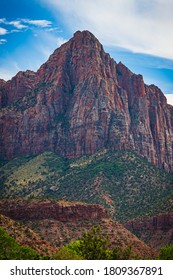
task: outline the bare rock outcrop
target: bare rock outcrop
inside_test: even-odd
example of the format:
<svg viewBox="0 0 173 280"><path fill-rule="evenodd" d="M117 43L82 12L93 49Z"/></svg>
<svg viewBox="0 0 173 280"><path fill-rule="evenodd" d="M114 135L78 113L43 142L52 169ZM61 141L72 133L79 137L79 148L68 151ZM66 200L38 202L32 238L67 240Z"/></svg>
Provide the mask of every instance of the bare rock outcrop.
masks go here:
<svg viewBox="0 0 173 280"><path fill-rule="evenodd" d="M63 222L68 222L88 220L99 220L108 218L108 214L106 210L102 206L95 204L88 204L77 202L76 203L61 201L42 201L44 202L38 201L32 201L28 202L17 200L16 201L12 200L0 200L0 213L11 218L15 220L37 220L52 219L57 220Z"/></svg>
<svg viewBox="0 0 173 280"><path fill-rule="evenodd" d="M149 86L145 85L142 76L134 74L125 66L121 62L117 64L104 50L98 40L88 31L78 32L74 34L73 38L59 48L53 53L45 64L35 73L31 71L20 72L8 82L0 81L0 153L2 158L8 159L27 154L38 154L46 150L50 150L64 157L71 158L79 157L85 154L92 154L103 148L133 150L145 157L152 163L169 170L173 170L173 107L167 104L166 99L160 89L153 85Z"/></svg>
<svg viewBox="0 0 173 280"><path fill-rule="evenodd" d="M138 220L130 221L125 224L125 227L154 249L159 250L162 246L173 243L173 213L162 213L149 218L144 219L139 221Z"/></svg>

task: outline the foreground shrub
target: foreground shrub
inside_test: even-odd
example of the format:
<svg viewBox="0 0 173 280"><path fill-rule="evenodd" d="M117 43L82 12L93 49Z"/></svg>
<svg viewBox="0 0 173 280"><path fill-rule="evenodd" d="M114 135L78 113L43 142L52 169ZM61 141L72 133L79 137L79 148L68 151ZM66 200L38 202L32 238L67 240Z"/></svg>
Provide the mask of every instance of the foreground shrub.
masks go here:
<svg viewBox="0 0 173 280"><path fill-rule="evenodd" d="M160 252L158 258L160 260L173 260L173 244L169 245L168 245L161 247Z"/></svg>

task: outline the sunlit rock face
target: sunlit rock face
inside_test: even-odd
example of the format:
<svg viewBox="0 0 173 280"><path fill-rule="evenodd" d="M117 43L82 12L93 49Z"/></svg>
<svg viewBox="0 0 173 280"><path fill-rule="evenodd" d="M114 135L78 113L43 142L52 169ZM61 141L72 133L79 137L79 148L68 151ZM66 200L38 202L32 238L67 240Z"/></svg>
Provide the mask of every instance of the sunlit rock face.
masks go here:
<svg viewBox="0 0 173 280"><path fill-rule="evenodd" d="M158 166L169 170L173 170L173 107L167 104L166 99L160 89L153 85L149 86L145 85L142 76L134 74L121 62L117 64L104 50L98 40L88 31L77 31L71 40L64 44L53 53L45 64L35 73L31 71L20 72L11 80L6 82L0 79L0 152L2 158L8 159L27 154L37 154L46 150L51 150L64 157L71 158L79 157L86 154L92 154L102 148L133 150Z"/></svg>

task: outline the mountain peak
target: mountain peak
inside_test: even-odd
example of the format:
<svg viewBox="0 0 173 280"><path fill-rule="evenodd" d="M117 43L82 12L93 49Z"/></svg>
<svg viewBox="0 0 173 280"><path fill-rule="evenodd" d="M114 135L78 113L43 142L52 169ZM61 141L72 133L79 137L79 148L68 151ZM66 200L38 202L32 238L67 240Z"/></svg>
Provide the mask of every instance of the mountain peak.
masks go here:
<svg viewBox="0 0 173 280"><path fill-rule="evenodd" d="M80 36L85 36L90 35L94 36L91 32L87 30L84 30L82 31L79 30L75 32L73 36L73 37L77 37L76 38Z"/></svg>
<svg viewBox="0 0 173 280"><path fill-rule="evenodd" d="M77 47L88 46L93 47L91 48L103 49L102 45L101 44L97 38L89 31L87 30L83 30L85 31L79 31L75 32L72 39L71 39L74 43L74 41L80 43L77 46ZM81 46L80 44L81 42ZM76 47L76 45L74 46Z"/></svg>
<svg viewBox="0 0 173 280"><path fill-rule="evenodd" d="M76 32L73 37L54 52L46 63L41 66L37 73L27 72L26 75L22 73L15 78L0 86L0 104L4 109L2 113L1 124L3 134L0 138L1 157L8 159L25 154L37 154L46 150L50 150L64 157L73 158L88 154L92 154L103 148L133 150L145 157L152 163L173 171L173 127L172 122L173 114L172 107L167 106L163 93L155 87L145 85L141 75L136 75L121 63L117 64L104 50L97 38L90 32L85 30ZM4 110L10 105L10 109Z"/></svg>
<svg viewBox="0 0 173 280"><path fill-rule="evenodd" d="M77 31L73 34L73 38L79 38L80 37L84 38L85 37L89 37L94 39L98 41L98 40L94 35L94 34L87 30L84 30L82 31L79 30Z"/></svg>

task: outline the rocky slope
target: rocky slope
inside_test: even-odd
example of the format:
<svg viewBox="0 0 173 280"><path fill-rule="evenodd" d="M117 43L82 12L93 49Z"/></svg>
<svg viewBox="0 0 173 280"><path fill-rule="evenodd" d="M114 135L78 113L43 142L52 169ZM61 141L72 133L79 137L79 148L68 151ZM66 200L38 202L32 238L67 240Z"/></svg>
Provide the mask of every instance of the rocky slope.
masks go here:
<svg viewBox="0 0 173 280"><path fill-rule="evenodd" d="M30 228L26 226L19 222L9 218L10 217L5 216L0 213L0 227L1 227L5 230L6 230L9 235L15 238L15 239L20 245L24 246L28 246L37 251L39 254L44 255L50 255L54 254L57 250L56 246L53 246L47 239L40 236L40 234L35 232Z"/></svg>
<svg viewBox="0 0 173 280"><path fill-rule="evenodd" d="M72 158L79 157L85 154L92 154L104 147L130 150L134 150L139 154L146 157L151 162L168 170L173 170L173 107L167 104L166 99L160 89L153 85L146 86L141 75L135 75L121 63L117 63L106 54L98 40L89 31L78 31L70 41L64 44L52 54L47 62L41 66L37 73L30 71L20 72L9 82L0 81L0 153L2 158L9 159L22 155L39 153L49 149L64 157Z"/></svg>
<svg viewBox="0 0 173 280"><path fill-rule="evenodd" d="M165 171L156 167L143 158L132 152L120 151L108 151L105 149L93 155L84 156L78 159L68 160L60 157L54 153L50 152L45 152L36 156L27 156L14 159L8 162L2 162L0 169L0 197L11 198L22 197L26 199L33 198L45 198L45 197L75 201L79 201L92 204L99 204L105 207L113 218L119 221L124 222L141 216L146 217L161 213L173 211L172 196L173 198L173 176Z"/></svg>
<svg viewBox="0 0 173 280"><path fill-rule="evenodd" d="M139 239L117 222L111 220L103 206L63 201L54 201L46 200L42 201L36 200L24 201L21 199L14 200L0 200L0 212L5 215L0 214L0 225L5 229L21 243L19 244L26 244L39 251L38 244L40 244L40 251L44 254L46 244L48 247L47 252L54 252L64 245L81 238L83 233L88 230L93 226L100 226L103 236L109 236L111 247L120 246L123 248L130 245L132 246L132 256L138 255L139 258L146 259L150 258L151 259L156 257L156 252ZM14 220L18 226L18 230L15 229L14 224ZM22 226L19 227L19 222L22 222ZM20 233L19 228L23 228ZM13 220L6 217L14 218ZM43 238L39 238L40 234Z"/></svg>
<svg viewBox="0 0 173 280"><path fill-rule="evenodd" d="M130 221L125 224L126 228L128 229L136 235L154 249L159 250L161 246L163 246L167 244L172 244L173 242L173 212L169 212L171 213L162 213L146 219Z"/></svg>
<svg viewBox="0 0 173 280"><path fill-rule="evenodd" d="M64 201L57 201L59 202L51 201L46 201L40 202L36 200L25 201L18 199L20 200L0 200L0 213L1 213L13 219L18 220L31 220L54 219L62 222L66 222L90 220L98 220L108 218L108 215L106 211L102 206L94 204L89 205L84 203L72 203Z"/></svg>

